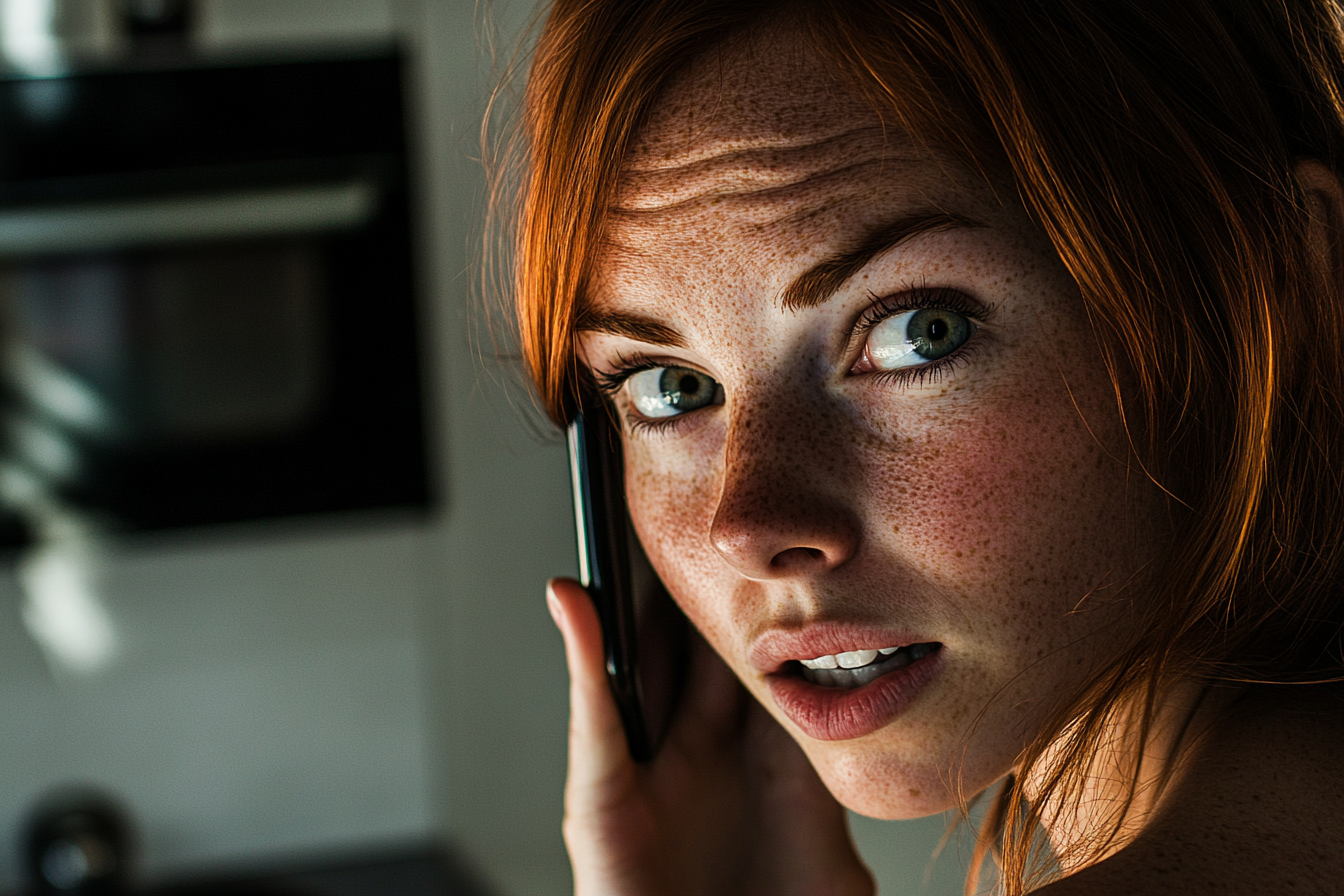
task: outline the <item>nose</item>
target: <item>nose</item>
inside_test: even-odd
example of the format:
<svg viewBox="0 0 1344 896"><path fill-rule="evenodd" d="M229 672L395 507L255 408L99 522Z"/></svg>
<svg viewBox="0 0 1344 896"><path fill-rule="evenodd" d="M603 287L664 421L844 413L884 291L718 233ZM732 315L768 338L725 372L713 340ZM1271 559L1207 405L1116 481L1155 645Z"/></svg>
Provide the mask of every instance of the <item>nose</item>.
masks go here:
<svg viewBox="0 0 1344 896"><path fill-rule="evenodd" d="M709 534L715 550L739 572L751 579L815 578L846 563L858 550L862 531L853 489L855 485L844 472L856 468L846 460L848 452L836 426L794 413L772 414L754 413L750 419L734 420L728 434L721 491Z"/></svg>

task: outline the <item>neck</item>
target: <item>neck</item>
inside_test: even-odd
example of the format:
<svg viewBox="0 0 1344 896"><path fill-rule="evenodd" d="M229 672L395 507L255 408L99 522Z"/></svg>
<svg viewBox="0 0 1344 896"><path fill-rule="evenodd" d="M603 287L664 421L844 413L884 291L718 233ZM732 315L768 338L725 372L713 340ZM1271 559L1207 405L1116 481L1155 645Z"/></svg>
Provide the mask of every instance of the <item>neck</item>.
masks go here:
<svg viewBox="0 0 1344 896"><path fill-rule="evenodd" d="M1055 786L1049 793L1047 781L1040 773L1027 779L1025 790L1031 800L1043 799L1040 818L1065 876L1115 854L1133 841L1147 827L1179 786L1221 712L1244 692L1242 688L1212 687L1197 681L1179 681L1163 690L1145 732L1141 706L1117 711L1098 741L1099 748L1074 786ZM1071 739L1066 734L1049 748L1037 768L1049 768L1061 761Z"/></svg>

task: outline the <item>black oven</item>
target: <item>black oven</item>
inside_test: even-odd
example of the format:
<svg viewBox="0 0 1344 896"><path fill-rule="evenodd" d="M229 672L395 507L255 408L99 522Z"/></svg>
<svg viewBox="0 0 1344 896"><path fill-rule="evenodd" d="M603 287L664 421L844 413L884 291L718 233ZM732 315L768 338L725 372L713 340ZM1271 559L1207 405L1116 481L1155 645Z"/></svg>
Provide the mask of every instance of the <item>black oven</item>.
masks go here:
<svg viewBox="0 0 1344 896"><path fill-rule="evenodd" d="M75 508L120 529L140 530L381 507L427 508L430 500L423 429L401 60L390 52L298 62L151 67L0 81L0 496L8 541L23 537L23 521L52 506Z"/></svg>

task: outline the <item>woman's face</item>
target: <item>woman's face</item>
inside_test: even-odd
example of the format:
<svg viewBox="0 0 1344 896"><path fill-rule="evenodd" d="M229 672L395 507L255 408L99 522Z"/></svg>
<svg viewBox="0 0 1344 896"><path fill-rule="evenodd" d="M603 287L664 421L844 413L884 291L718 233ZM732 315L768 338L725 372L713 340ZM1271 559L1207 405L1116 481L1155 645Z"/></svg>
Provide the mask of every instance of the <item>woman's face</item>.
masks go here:
<svg viewBox="0 0 1344 896"><path fill-rule="evenodd" d="M751 691L798 740L832 792L850 808L879 817L909 817L942 810L1008 772L1057 699L1070 695L1127 617L1128 588L1165 530L1161 501L1130 457L1111 388L1073 280L1008 188L996 190L949 160L917 150L819 70L807 51L770 52L760 46L695 66L663 97L631 157L591 293L591 325L581 333L582 354L624 415L628 497L635 523L654 565L685 612Z"/></svg>

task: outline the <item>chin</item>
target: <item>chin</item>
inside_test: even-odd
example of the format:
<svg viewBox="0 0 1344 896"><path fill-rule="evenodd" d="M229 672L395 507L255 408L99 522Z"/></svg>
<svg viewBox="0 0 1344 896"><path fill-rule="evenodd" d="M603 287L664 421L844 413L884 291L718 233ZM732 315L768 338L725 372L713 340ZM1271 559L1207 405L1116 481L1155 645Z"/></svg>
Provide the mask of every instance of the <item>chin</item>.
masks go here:
<svg viewBox="0 0 1344 896"><path fill-rule="evenodd" d="M861 747L857 741L823 743L803 743L803 749L826 787L843 806L861 815L886 820L902 820L924 817L960 807L958 775L949 762L940 765L921 756L914 760L892 751ZM968 800L977 788L962 791Z"/></svg>

